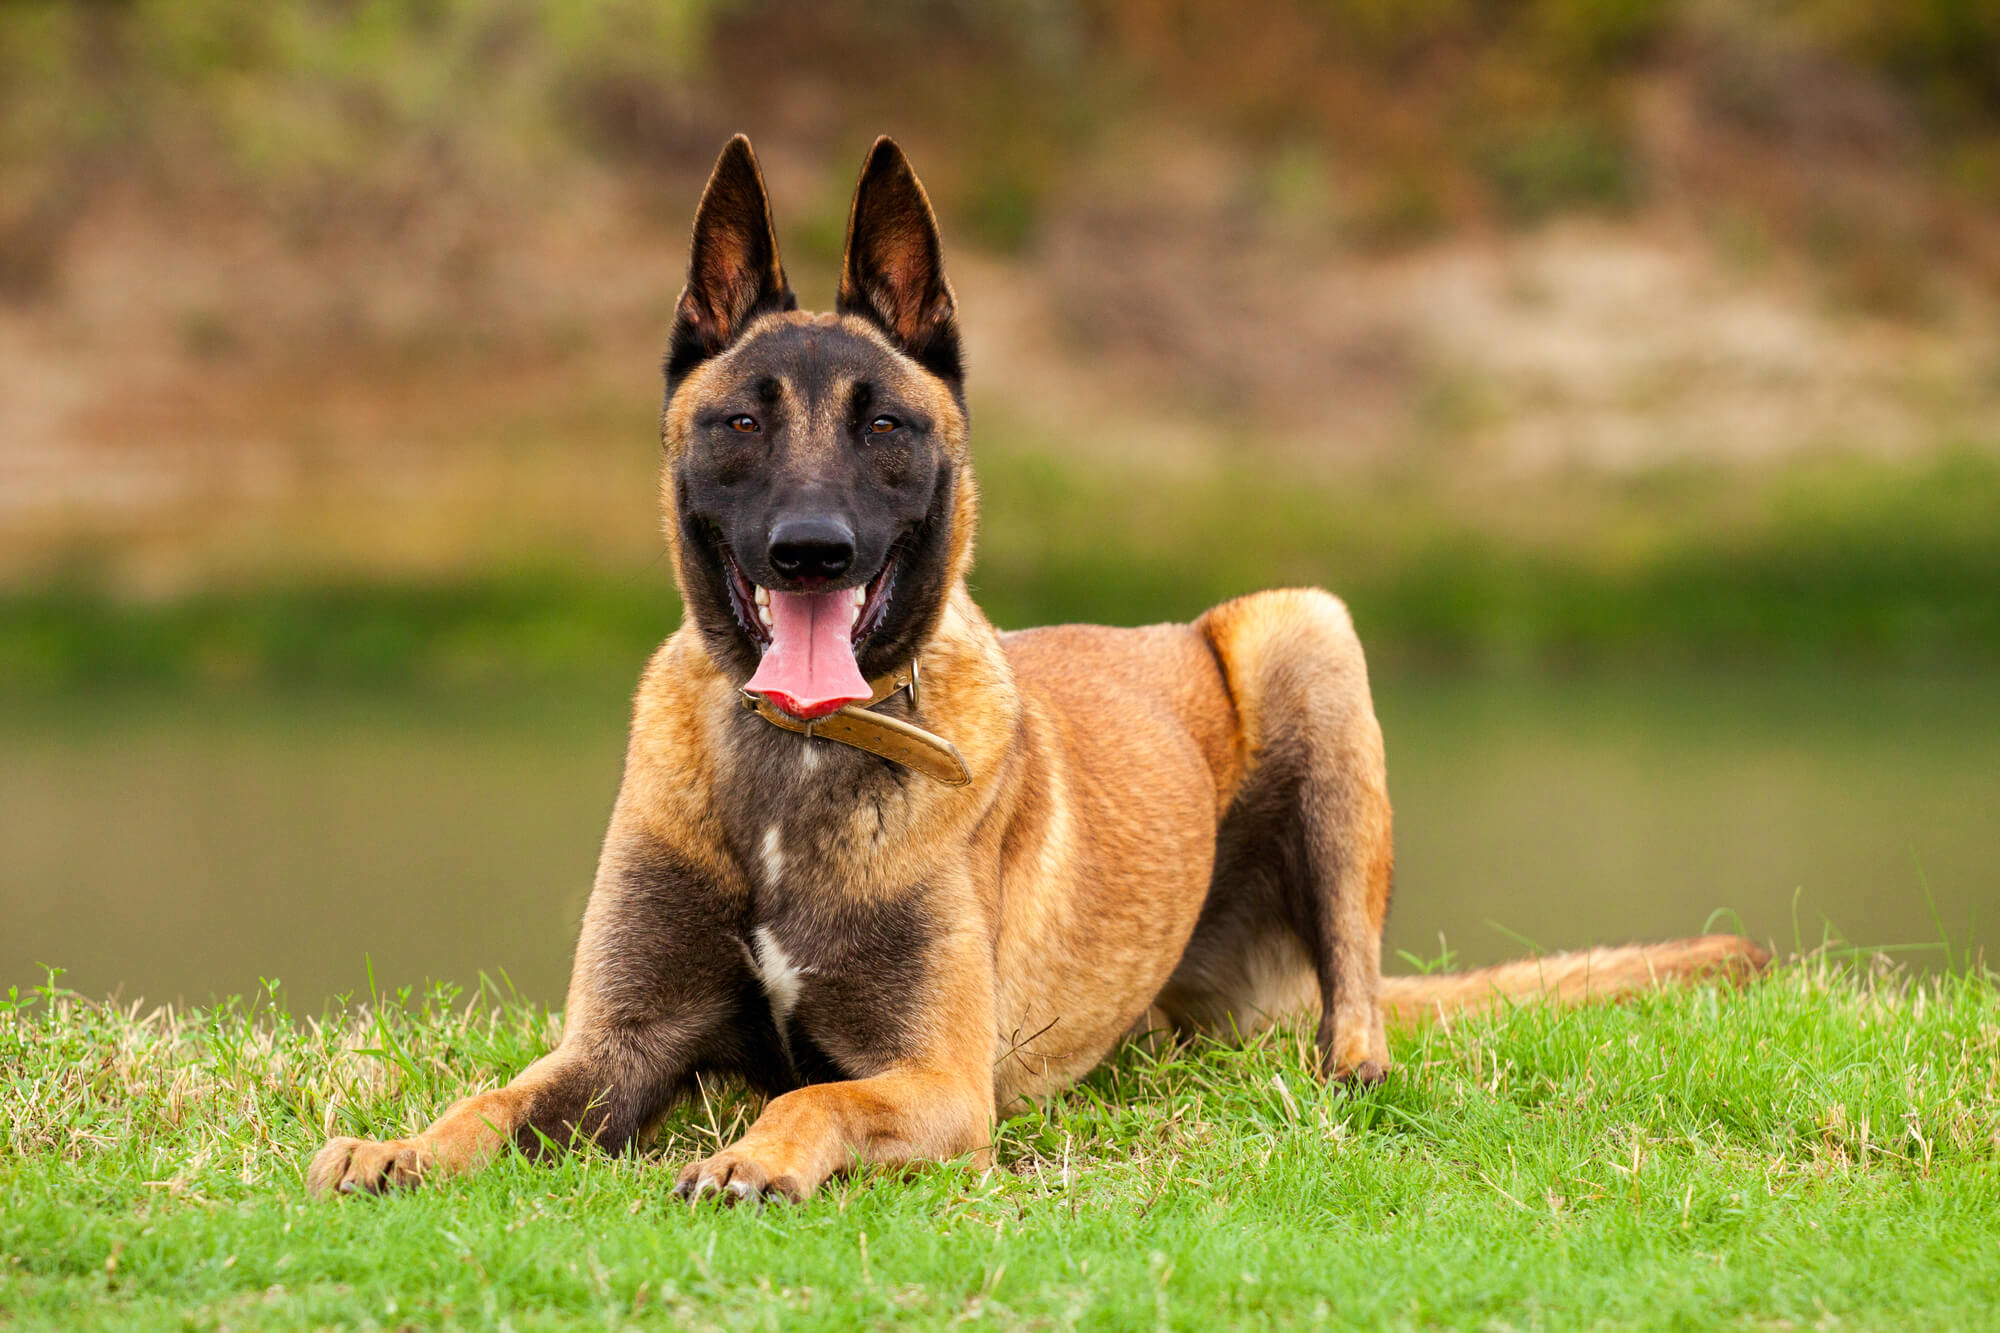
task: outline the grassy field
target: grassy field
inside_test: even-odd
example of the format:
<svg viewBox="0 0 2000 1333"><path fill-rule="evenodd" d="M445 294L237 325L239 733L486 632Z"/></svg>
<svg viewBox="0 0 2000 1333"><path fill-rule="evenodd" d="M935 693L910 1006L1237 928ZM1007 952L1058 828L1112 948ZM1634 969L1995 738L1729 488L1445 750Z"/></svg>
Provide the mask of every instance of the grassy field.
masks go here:
<svg viewBox="0 0 2000 1333"><path fill-rule="evenodd" d="M685 1106L643 1155L579 1153L542 1167L509 1157L479 1179L385 1200L310 1203L301 1194L302 1165L328 1131L382 1134L411 1130L463 1089L504 1079L546 1046L553 1014L483 996L399 997L305 1022L262 1000L202 1012L126 1013L53 989L0 1002L0 1320L13 1328L851 1326L1141 1327L1979 1327L2000 1307L2000 994L1991 975L1967 970L1915 982L1876 961L1846 966L1818 957L1738 993L1704 988L1567 1014L1535 1007L1396 1037L1399 1070L1381 1090L1328 1093L1309 1076L1302 1033L1149 1056L1132 1049L1045 1111L1003 1125L991 1175L954 1167L838 1182L801 1208L691 1210L669 1197L672 1167L738 1130L756 1107L725 1088Z"/></svg>

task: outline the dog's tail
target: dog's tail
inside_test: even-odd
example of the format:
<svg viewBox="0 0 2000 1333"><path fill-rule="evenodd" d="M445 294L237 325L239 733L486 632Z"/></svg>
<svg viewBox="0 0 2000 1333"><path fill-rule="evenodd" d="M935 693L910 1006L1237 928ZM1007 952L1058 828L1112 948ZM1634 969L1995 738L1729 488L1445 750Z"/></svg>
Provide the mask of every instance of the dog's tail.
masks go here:
<svg viewBox="0 0 2000 1333"><path fill-rule="evenodd" d="M1480 1012L1504 1005L1547 1000L1565 1007L1632 994L1663 984L1713 977L1741 984L1762 972L1771 963L1771 951L1740 935L1710 935L1649 944L1594 948L1507 963L1463 973L1384 977L1380 999L1386 1019L1393 1024L1409 1025L1443 1016Z"/></svg>

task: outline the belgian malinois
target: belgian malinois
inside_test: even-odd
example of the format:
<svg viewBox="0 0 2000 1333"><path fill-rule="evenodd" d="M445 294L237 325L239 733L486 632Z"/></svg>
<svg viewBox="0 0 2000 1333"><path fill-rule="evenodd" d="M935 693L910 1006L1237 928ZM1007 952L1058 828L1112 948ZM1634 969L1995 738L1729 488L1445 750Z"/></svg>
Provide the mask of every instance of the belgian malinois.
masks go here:
<svg viewBox="0 0 2000 1333"><path fill-rule="evenodd" d="M700 1073L734 1073L773 1097L739 1141L679 1172L680 1195L801 1199L849 1165L957 1158L984 1163L996 1117L1070 1084L1135 1028L1228 1034L1315 1012L1322 1074L1372 1084L1389 1070L1384 1023L1521 996L1596 997L1707 971L1746 976L1769 955L1736 936L1587 951L1457 975L1383 979L1378 962L1392 869L1391 808L1362 649L1343 603L1318 589L1261 592L1215 607L1190 624L995 631L966 590L977 514L956 306L931 205L901 150L885 137L871 148L853 198L834 314L799 312L780 259L764 183L747 139L728 143L700 200L666 360L661 500L686 620L650 661L637 694L625 772L577 945L562 1042L503 1088L463 1098L417 1137L381 1142L333 1138L308 1167L312 1191L373 1192L479 1168L510 1141L530 1150L579 1135L617 1151L662 1117Z"/></svg>

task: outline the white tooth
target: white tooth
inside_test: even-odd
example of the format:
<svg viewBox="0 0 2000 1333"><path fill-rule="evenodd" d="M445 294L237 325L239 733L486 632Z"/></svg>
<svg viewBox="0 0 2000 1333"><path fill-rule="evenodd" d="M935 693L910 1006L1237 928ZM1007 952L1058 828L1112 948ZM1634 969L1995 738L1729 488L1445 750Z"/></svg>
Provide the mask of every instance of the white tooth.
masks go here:
<svg viewBox="0 0 2000 1333"><path fill-rule="evenodd" d="M768 589L762 586L755 586L755 601L757 605L762 606L768 605L770 594Z"/></svg>
<svg viewBox="0 0 2000 1333"><path fill-rule="evenodd" d="M856 587L853 591L854 596L853 598L855 606L858 607L865 605L866 597L865 587Z"/></svg>
<svg viewBox="0 0 2000 1333"><path fill-rule="evenodd" d="M773 619L768 606L760 606L758 610L758 617L762 624L768 627L773 627Z"/></svg>

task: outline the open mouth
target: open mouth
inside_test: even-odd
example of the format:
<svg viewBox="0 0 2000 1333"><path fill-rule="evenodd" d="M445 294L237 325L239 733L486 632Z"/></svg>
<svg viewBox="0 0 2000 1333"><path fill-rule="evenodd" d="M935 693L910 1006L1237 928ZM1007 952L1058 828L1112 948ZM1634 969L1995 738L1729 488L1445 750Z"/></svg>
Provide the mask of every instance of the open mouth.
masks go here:
<svg viewBox="0 0 2000 1333"><path fill-rule="evenodd" d="M849 703L866 701L872 694L858 667L856 648L883 623L890 600L898 558L893 549L880 570L864 585L800 593L754 585L726 549L724 555L733 614L761 654L758 670L744 687L802 721L827 716Z"/></svg>
<svg viewBox="0 0 2000 1333"><path fill-rule="evenodd" d="M858 647L885 619L901 550L892 548L881 569L865 585L822 593L775 594L779 596L848 597L857 612L849 632L850 645ZM731 554L723 552L733 612L740 626L761 651L772 645L774 636L773 590L753 583L744 573Z"/></svg>

